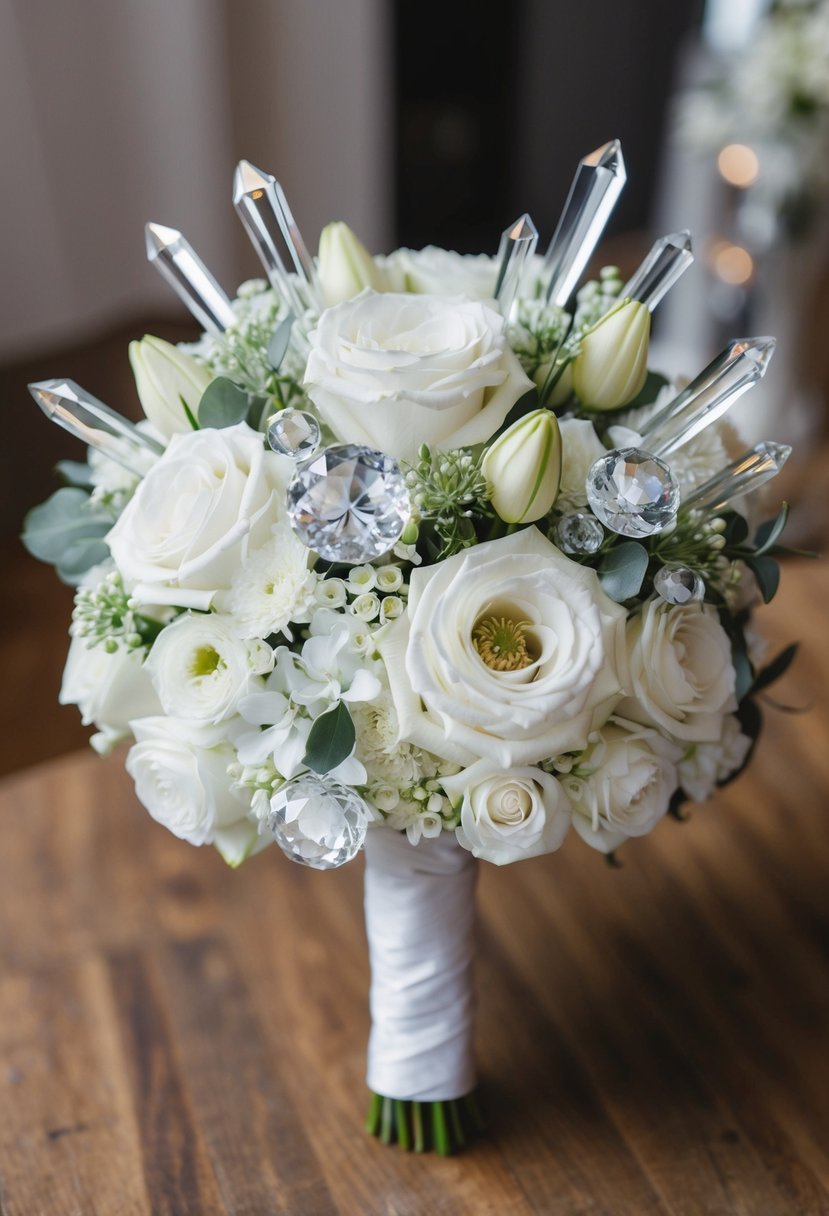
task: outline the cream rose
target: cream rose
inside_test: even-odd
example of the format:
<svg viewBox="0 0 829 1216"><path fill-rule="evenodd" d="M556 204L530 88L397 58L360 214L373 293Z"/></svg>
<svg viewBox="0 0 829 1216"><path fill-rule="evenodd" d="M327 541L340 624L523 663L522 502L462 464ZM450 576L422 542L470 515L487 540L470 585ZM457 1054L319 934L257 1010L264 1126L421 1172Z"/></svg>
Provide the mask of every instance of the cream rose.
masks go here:
<svg viewBox="0 0 829 1216"><path fill-rule="evenodd" d="M554 851L562 844L569 826L569 806L560 784L554 777L538 767L517 767L505 772L484 759L455 776L441 778L444 788L451 799L462 798L460 827L455 830L459 843L481 859L500 865Z"/></svg>
<svg viewBox="0 0 829 1216"><path fill-rule="evenodd" d="M94 724L99 732L91 741L97 752L108 752L115 744L129 735L129 722L132 717L160 713L161 706L144 663L143 651L129 650L122 646L110 654L100 645L89 647L87 638L72 636L59 695L59 703L78 705L84 726Z"/></svg>
<svg viewBox="0 0 829 1216"><path fill-rule="evenodd" d="M242 640L237 636L233 619L216 614L186 613L162 630L153 645L146 663L165 713L175 717L204 722L216 723L235 715L239 700L259 689L261 682L258 677L269 672L274 665L274 651L261 640Z"/></svg>
<svg viewBox="0 0 829 1216"><path fill-rule="evenodd" d="M237 865L256 848L259 842L258 825L250 811L251 793L234 789L227 768L236 758L226 727L207 726L167 717L149 717L131 722L136 742L127 755L125 766L135 783L137 796L153 818L178 837L194 845L214 844L229 864Z"/></svg>
<svg viewBox="0 0 829 1216"><path fill-rule="evenodd" d="M472 299L493 299L495 291L498 267L495 259L486 254L466 255L434 246L427 246L419 250L400 248L381 261L387 276L397 290L421 294L453 295L462 294Z"/></svg>
<svg viewBox="0 0 829 1216"><path fill-rule="evenodd" d="M216 592L228 589L247 549L263 543L282 514L285 489L294 469L290 459L264 449L262 437L243 423L227 429L206 429L173 436L165 452L149 472L106 539L116 563L126 582L135 584L134 595L139 602L171 603L186 607L207 608Z"/></svg>
<svg viewBox="0 0 829 1216"><path fill-rule="evenodd" d="M619 669L624 663L624 609L604 595L594 571L569 560L533 526L503 539L483 543L445 561L412 572L408 612L375 635L386 666L400 726L400 738L465 766L484 756L505 770L585 747L590 731L605 721L624 685Z"/></svg>
<svg viewBox="0 0 829 1216"><path fill-rule="evenodd" d="M602 729L597 740L583 753L572 772L561 779L572 807L574 828L588 844L602 852L611 852L627 838L647 834L665 814L678 784L676 764L682 754L682 749L652 729L615 719Z"/></svg>
<svg viewBox="0 0 829 1216"><path fill-rule="evenodd" d="M506 341L501 314L484 303L463 298L389 293L380 294L367 290L357 297L324 311L313 334L305 378L306 391L339 440L365 444L399 458L413 460L422 442L441 449L483 443L500 427L513 404L532 386Z"/></svg>
<svg viewBox="0 0 829 1216"><path fill-rule="evenodd" d="M716 740L720 735L723 715L736 709L734 668L732 664L730 643L714 608L699 602L677 607L655 598L628 622L627 637L630 679L629 695L619 706L617 712L623 717L657 727L678 739L695 742Z"/></svg>

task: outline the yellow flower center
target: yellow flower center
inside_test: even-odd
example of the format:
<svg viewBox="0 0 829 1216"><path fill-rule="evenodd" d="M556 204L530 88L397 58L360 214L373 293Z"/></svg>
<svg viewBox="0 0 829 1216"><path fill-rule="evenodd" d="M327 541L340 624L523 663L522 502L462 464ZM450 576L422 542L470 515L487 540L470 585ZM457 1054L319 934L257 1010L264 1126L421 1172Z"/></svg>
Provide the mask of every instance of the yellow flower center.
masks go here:
<svg viewBox="0 0 829 1216"><path fill-rule="evenodd" d="M491 615L477 620L472 632L472 641L482 661L493 670L509 672L523 669L533 663L535 657L528 645L528 632L531 628L531 621L514 621L508 617Z"/></svg>

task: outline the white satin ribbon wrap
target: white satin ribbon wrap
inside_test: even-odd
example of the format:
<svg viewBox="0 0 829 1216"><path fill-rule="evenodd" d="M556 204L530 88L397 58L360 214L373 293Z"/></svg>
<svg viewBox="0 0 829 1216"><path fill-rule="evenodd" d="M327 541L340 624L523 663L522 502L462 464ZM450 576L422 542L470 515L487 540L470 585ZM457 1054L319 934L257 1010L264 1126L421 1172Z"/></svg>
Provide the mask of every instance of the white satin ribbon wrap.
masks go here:
<svg viewBox="0 0 829 1216"><path fill-rule="evenodd" d="M387 1097L428 1101L455 1099L469 1093L476 1085L473 1051L473 983L476 862L471 853L459 846L452 832L411 845L405 834L384 827L369 830L365 846L365 913L371 970L370 1004L372 1025L368 1049L367 1084L372 1091Z"/></svg>

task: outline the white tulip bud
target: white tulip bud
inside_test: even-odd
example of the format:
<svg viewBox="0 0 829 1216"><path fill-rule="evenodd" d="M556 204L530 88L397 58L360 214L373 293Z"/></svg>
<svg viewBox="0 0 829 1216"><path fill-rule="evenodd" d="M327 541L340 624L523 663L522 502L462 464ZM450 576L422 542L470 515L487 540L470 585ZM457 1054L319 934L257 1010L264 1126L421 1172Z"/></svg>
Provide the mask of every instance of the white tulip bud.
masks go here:
<svg viewBox="0 0 829 1216"><path fill-rule="evenodd" d="M556 416L547 409L537 409L514 423L490 446L483 459L481 469L490 487L492 505L500 518L509 523L529 523L538 520L550 510L558 493L561 471L561 440Z"/></svg>
<svg viewBox="0 0 829 1216"><path fill-rule="evenodd" d="M366 286L382 292L385 288L385 276L362 243L345 222L331 222L322 230L319 243L319 277L322 287L326 307L331 307L357 296Z"/></svg>
<svg viewBox="0 0 829 1216"><path fill-rule="evenodd" d="M573 386L582 404L590 409L605 410L617 408L631 402L643 387L647 374L650 328L650 314L647 306L637 301L625 300L604 316L583 338L580 351L573 363Z"/></svg>
<svg viewBox="0 0 829 1216"><path fill-rule="evenodd" d="M129 356L141 405L148 420L165 439L176 433L190 432L191 425L182 403L182 399L195 418L202 395L213 378L210 372L193 358L165 340L152 336L145 336L142 340L130 342Z"/></svg>

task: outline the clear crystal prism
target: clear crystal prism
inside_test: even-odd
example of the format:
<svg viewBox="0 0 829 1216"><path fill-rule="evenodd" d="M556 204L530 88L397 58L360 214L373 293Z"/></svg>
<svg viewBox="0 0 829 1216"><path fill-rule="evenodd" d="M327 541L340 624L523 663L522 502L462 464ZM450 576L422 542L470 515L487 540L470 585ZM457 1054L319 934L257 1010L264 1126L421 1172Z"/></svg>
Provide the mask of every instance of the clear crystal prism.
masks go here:
<svg viewBox="0 0 829 1216"><path fill-rule="evenodd" d="M344 786L330 778L308 772L289 781L271 797L268 825L276 842L289 858L301 864L320 870L336 868L352 860L363 847L370 817L367 805L352 788Z"/></svg>
<svg viewBox="0 0 829 1216"><path fill-rule="evenodd" d="M682 605L703 600L705 593L705 582L696 571L684 566L662 566L654 576L654 588L661 598L673 605Z"/></svg>
<svg viewBox="0 0 829 1216"><path fill-rule="evenodd" d="M495 295L504 317L508 319L514 300L519 292L523 273L529 261L534 255L538 241L538 231L528 213L524 213L517 221L503 232L499 246L498 257L499 270L496 282Z"/></svg>
<svg viewBox="0 0 829 1216"><path fill-rule="evenodd" d="M275 290L280 294L297 317L301 317L308 305L320 306L322 297L315 265L305 245L282 188L274 176L258 169L245 159L238 163L234 176L233 191L234 206ZM289 274L279 251L279 239L285 242L306 296L301 296L297 284Z"/></svg>
<svg viewBox="0 0 829 1216"><path fill-rule="evenodd" d="M547 299L562 308L571 296L602 234L626 181L626 173L620 141L613 140L590 153L580 161L561 215L544 259L544 270L548 278Z"/></svg>
<svg viewBox="0 0 829 1216"><path fill-rule="evenodd" d="M348 564L360 564L381 556L397 543L409 519L410 505L404 479L397 462L385 454L362 445L332 445L299 464L287 492L288 515L293 529L307 547L329 561Z"/></svg>
<svg viewBox="0 0 829 1216"><path fill-rule="evenodd" d="M639 267L620 292L620 298L629 298L645 304L651 312L694 260L690 232L684 231L667 235L656 241Z"/></svg>
<svg viewBox="0 0 829 1216"><path fill-rule="evenodd" d="M288 407L279 412L270 419L267 428L266 436L271 449L292 459L301 460L308 458L315 452L320 442L320 424L314 415L306 411Z"/></svg>
<svg viewBox="0 0 829 1216"><path fill-rule="evenodd" d="M719 473L699 487L683 502L683 510L705 510L713 514L724 508L732 500L757 489L778 474L786 462L792 450L790 446L763 440L744 452Z"/></svg>
<svg viewBox="0 0 829 1216"><path fill-rule="evenodd" d="M650 453L636 448L612 450L593 463L586 478L586 490L590 507L599 520L612 531L627 537L642 538L662 531L674 522L679 504L679 489L670 467Z"/></svg>
<svg viewBox="0 0 829 1216"><path fill-rule="evenodd" d="M70 379L52 379L29 384L28 388L33 398L49 418L86 444L97 449L137 475L143 476L164 450L163 445L137 429L133 424Z"/></svg>
<svg viewBox="0 0 829 1216"><path fill-rule="evenodd" d="M722 416L737 399L763 377L774 351L775 339L768 337L735 339L681 392L660 411L646 422L641 431L642 439L648 450L661 457L668 456Z"/></svg>
<svg viewBox="0 0 829 1216"><path fill-rule="evenodd" d="M179 231L156 223L146 223L145 228L145 241L147 257L173 289L191 313L207 332L220 335L236 320L230 300L218 282Z"/></svg>

